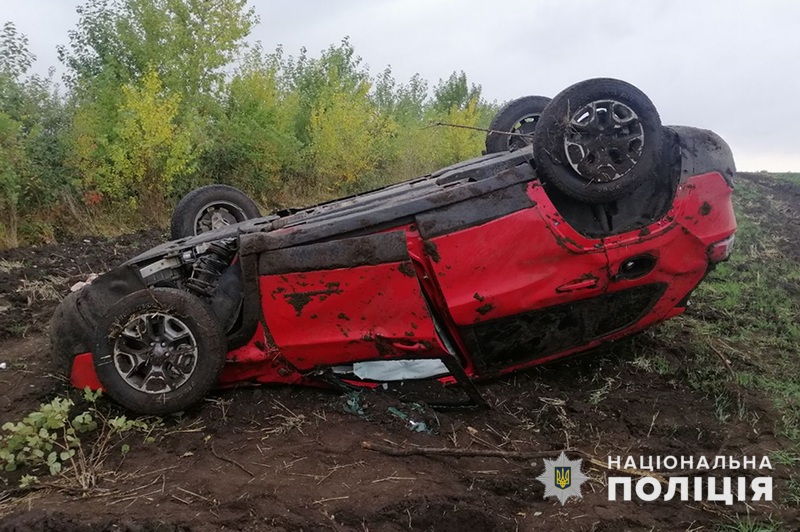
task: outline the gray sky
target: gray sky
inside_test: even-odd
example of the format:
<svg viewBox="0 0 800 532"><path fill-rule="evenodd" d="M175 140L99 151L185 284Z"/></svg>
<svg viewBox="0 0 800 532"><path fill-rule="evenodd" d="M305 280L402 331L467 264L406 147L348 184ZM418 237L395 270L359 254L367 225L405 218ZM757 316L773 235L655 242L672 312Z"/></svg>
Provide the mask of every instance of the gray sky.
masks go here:
<svg viewBox="0 0 800 532"><path fill-rule="evenodd" d="M552 96L574 82L593 77L619 77L636 85L652 98L665 124L691 125L715 130L732 146L739 170L800 171L800 121L785 115L800 100L800 2L793 0L507 0L501 3L482 0L310 0L297 1L250 0L262 20L250 39L261 41L267 51L282 43L287 54L296 55L302 45L314 54L349 35L356 51L375 74L390 64L399 83L417 72L432 84L456 70L464 70L471 81L482 85L486 99L503 101L531 93ZM49 66L59 66L55 46L68 43L67 31L76 25L75 0L0 0L0 23L10 19L29 37L31 50L39 57L35 70L44 74Z"/></svg>

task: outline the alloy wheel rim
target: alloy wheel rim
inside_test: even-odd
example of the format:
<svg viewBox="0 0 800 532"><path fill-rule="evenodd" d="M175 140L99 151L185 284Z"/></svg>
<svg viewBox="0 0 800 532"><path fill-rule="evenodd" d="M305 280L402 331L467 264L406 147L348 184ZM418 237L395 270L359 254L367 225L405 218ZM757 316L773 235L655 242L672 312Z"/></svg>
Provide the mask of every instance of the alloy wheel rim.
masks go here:
<svg viewBox="0 0 800 532"><path fill-rule="evenodd" d="M589 183L596 182L605 183L614 181L626 175L639 162L645 141L644 129L638 114L627 104L611 99L593 101L577 110L569 119L569 125L564 136L564 148L568 163L576 173Z"/></svg>
<svg viewBox="0 0 800 532"><path fill-rule="evenodd" d="M196 370L198 355L198 348L196 338L184 321L174 316L161 312L149 312L132 315L114 340L113 355L114 366L125 383L138 391L150 394L161 394L175 391L186 383Z"/></svg>

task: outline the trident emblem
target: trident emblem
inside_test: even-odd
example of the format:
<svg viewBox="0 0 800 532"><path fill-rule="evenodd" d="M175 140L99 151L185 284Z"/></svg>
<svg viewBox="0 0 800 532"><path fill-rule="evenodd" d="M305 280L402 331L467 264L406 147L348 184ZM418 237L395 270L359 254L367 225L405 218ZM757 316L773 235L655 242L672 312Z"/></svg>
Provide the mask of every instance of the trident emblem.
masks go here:
<svg viewBox="0 0 800 532"><path fill-rule="evenodd" d="M555 482L557 487L563 490L571 486L571 467L555 467Z"/></svg>

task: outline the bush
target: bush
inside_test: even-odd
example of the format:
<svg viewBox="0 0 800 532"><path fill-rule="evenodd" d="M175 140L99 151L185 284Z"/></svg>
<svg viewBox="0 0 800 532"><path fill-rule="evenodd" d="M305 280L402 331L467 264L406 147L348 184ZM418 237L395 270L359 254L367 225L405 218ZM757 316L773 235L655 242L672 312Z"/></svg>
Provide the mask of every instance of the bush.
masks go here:
<svg viewBox="0 0 800 532"><path fill-rule="evenodd" d="M60 55L67 68L67 92L62 96L52 79L26 75L34 56L28 52L26 38L7 23L0 38L0 248L87 230L106 234L164 224L175 201L196 186L216 182L235 185L271 207L295 206L412 178L481 153L484 135L481 131L429 125L439 122L476 127L487 126L495 108L482 99L480 86L469 83L465 72L454 73L430 90L419 76L397 85L389 68L373 77L347 38L312 58L304 48L297 57L285 57L282 48L267 54L258 46L248 47L243 41L258 18L245 0L222 0L211 6L200 0L88 0L77 9L81 19Z"/></svg>

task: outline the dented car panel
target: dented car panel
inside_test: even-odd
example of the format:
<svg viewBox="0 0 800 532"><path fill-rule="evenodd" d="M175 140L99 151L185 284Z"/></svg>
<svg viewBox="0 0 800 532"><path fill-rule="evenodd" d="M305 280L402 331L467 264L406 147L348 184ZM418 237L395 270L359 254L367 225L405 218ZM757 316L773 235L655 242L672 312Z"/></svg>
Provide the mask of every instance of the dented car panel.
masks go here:
<svg viewBox="0 0 800 532"><path fill-rule="evenodd" d="M260 283L266 323L284 357L299 370L308 371L322 365L386 358L440 358L447 354L437 336L433 322L415 275L407 276L407 268L412 269L410 262L389 263L293 274L261 276Z"/></svg>
<svg viewBox="0 0 800 532"><path fill-rule="evenodd" d="M213 308L226 310L227 363L218 379L221 385L249 382L321 385L331 367L371 360L442 359L452 371L443 382L493 377L591 349L642 330L683 312L688 297L715 262L726 259L736 224L731 200L733 163L729 148L713 132L673 127L667 174L650 192L637 190L639 210L627 204L624 217L611 205L575 207L539 179L528 148L474 159L425 177L363 195L246 222L154 248L104 276L64 301L53 322L57 358L68 365L74 386L100 388L92 360L93 323L121 294L144 287L173 286L193 291ZM198 263L208 274L209 254L223 255L228 248L236 250L207 286L199 282ZM351 375L344 379L349 385L374 386Z"/></svg>

